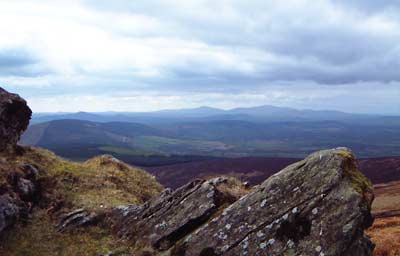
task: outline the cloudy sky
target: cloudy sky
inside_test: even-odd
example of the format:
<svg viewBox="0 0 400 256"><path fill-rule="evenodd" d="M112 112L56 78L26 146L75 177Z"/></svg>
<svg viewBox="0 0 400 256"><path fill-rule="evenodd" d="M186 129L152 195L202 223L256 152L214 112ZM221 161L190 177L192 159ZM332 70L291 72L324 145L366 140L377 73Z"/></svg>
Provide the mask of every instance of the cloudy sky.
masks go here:
<svg viewBox="0 0 400 256"><path fill-rule="evenodd" d="M0 86L25 97L35 112L70 111L148 111L162 109L208 106L227 108L262 105L266 104L302 108L343 110L348 112L400 114L400 5L397 0L289 0L283 1L253 0L186 1L177 0L141 1L119 0L70 0L66 1L48 0L0 0Z"/></svg>

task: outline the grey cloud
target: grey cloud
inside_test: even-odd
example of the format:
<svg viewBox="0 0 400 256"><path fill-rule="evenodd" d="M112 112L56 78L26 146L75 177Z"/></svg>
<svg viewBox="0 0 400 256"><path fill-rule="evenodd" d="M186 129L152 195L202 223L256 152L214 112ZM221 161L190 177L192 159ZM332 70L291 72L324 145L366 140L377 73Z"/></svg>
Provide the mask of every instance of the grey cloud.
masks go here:
<svg viewBox="0 0 400 256"><path fill-rule="evenodd" d="M204 80L203 76L219 77L221 81L243 77L249 82L262 78L267 81L282 80L302 80L306 79L326 84L349 83L360 81L400 81L398 57L397 49L400 42L400 34L385 33L381 31L367 33L369 29L363 22L372 16L370 11L374 11L374 15L382 14L385 18L385 10L396 5L396 1L354 1L332 0L329 11L337 11L343 14L343 18L331 21L325 15L324 10L319 10L319 6L310 1L310 6L299 10L290 7L290 3L276 4L272 1L252 1L244 3L240 1L222 2L199 5L184 5L180 7L173 1L147 1L143 3L131 3L122 0L114 2L104 1L96 1L96 8L109 8L116 10L147 15L160 19L166 25L166 30L159 33L168 36L172 36L188 40L197 40L213 46L223 47L229 51L239 46L257 50L274 55L277 60L285 58L293 60L289 63L283 64L278 61L274 63L254 62L258 67L254 78L246 74L238 74L233 76L225 70L221 70L212 63L207 63L210 67L206 70L194 65L187 65L176 70L172 67L170 73L184 81L189 77ZM367 14L354 13L354 9L359 10L368 10ZM400 30L400 22L394 21ZM394 12L400 14L400 10L391 10ZM238 80L231 80L232 85Z"/></svg>
<svg viewBox="0 0 400 256"><path fill-rule="evenodd" d="M378 0L380 1L372 0L354 0L350 1L346 0L334 0L333 2L359 10L365 11L369 13L373 13L388 9L399 8L399 2L396 0Z"/></svg>
<svg viewBox="0 0 400 256"><path fill-rule="evenodd" d="M23 49L15 48L17 49L0 49L0 76L15 76L28 77L48 74L52 71L40 64L40 59L27 51Z"/></svg>
<svg viewBox="0 0 400 256"><path fill-rule="evenodd" d="M33 57L24 51L15 49L10 49L12 50L0 50L0 68L11 67L19 67L37 63L37 59Z"/></svg>
<svg viewBox="0 0 400 256"><path fill-rule="evenodd" d="M344 84L349 87L360 82L384 84L400 80L400 10L396 1L359 0L349 1L344 0L310 1L303 0L283 2L260 0L202 1L156 0L139 1L121 0L83 0L85 7L100 13L128 14L136 14L149 17L159 22L160 26L153 30L145 31L140 30L130 31L129 26L119 29L100 22L92 22L112 40L165 38L166 43L171 42L164 50L174 52L174 54L163 56L163 44L152 46L155 53L166 59L165 64L154 65L155 75L142 76L139 57L139 64L115 69L108 67L103 70L91 69L91 64L87 70L85 61L73 63L73 75L84 77L84 82L63 80L62 75L56 82L51 80L51 87L42 92L32 90L32 94L46 93L52 95L67 93L103 95L113 91L159 92L196 94L218 92L240 93L268 88L283 82L290 88L302 88L299 84L308 83L316 87L338 87ZM19 49L0 52L0 75L34 76L40 74L52 73L50 69L43 66L42 60L33 54ZM188 46L188 54L175 54L179 49L180 42L175 45L174 40L182 42L182 47ZM214 55L233 55L232 63L221 61ZM242 63L250 65L249 69L240 67Z"/></svg>

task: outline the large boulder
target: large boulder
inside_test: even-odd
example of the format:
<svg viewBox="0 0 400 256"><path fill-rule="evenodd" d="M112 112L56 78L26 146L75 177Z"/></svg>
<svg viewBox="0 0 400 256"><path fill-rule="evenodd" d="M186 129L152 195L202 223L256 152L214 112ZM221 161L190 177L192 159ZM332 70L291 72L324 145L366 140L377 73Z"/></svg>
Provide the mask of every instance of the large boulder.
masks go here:
<svg viewBox="0 0 400 256"><path fill-rule="evenodd" d="M231 178L219 177L207 181L198 179L174 191L167 189L158 197L140 206L131 205L118 207L112 212L111 217L115 224L114 227L118 235L139 242L134 245L138 248L148 245L159 251L167 250L173 246L181 239L195 231L198 227L207 222L211 217L236 200L247 191L241 183Z"/></svg>
<svg viewBox="0 0 400 256"><path fill-rule="evenodd" d="M25 131L28 126L31 116L32 112L28 106L25 100L20 97L16 94L9 93L0 87L0 152L7 148L8 145L15 146L17 143L23 131Z"/></svg>
<svg viewBox="0 0 400 256"><path fill-rule="evenodd" d="M289 166L268 179L254 190L228 206L229 200L218 200L220 192L214 181L198 181L189 184L172 193L165 194L142 206L121 207L114 211L117 233L132 239L136 245L140 242L154 250L153 254L172 255L284 255L308 255L331 256L371 255L374 247L363 231L372 224L373 220L370 212L373 195L371 183L358 171L354 155L350 150L343 148L315 152L302 161Z"/></svg>

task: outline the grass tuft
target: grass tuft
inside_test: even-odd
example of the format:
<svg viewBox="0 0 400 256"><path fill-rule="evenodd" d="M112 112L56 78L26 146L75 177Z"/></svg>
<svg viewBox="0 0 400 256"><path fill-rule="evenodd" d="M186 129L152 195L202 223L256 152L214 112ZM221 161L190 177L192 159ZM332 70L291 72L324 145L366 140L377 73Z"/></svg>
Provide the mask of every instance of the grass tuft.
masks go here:
<svg viewBox="0 0 400 256"><path fill-rule="evenodd" d="M35 256L48 255L58 255L62 256L73 255L103 255L111 251L122 253L117 255L134 255L125 244L109 234L108 229L100 225L83 229L77 229L71 232L59 233L55 227L59 215L81 207L93 212L102 211L106 208L127 204L141 204L150 198L159 194L163 188L153 176L138 168L130 166L108 155L101 156L93 158L83 163L72 162L59 157L47 150L27 147L21 155L5 153L0 154L0 187L7 186L7 177L12 173L18 171L21 165L28 164L36 166L39 171L39 176L43 197L41 201L41 205L34 208L32 218L24 225L20 223L7 232L7 236L3 237L0 247L0 255L16 256L25 255ZM63 208L53 213L54 205L62 201Z"/></svg>

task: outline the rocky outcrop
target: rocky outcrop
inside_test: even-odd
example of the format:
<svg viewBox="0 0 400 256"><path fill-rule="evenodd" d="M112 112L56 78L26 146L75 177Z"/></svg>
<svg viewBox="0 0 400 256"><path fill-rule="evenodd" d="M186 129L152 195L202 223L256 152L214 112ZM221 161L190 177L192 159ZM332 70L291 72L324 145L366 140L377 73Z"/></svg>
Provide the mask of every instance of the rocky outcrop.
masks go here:
<svg viewBox="0 0 400 256"><path fill-rule="evenodd" d="M17 143L23 131L25 131L29 123L30 118L32 113L25 100L20 97L16 94L12 94L6 91L0 87L0 151L4 150L8 145L15 146Z"/></svg>
<svg viewBox="0 0 400 256"><path fill-rule="evenodd" d="M116 208L110 215L113 221L115 232L120 235L131 239L135 246L151 247L155 255L261 255L335 255L339 256L364 255L371 255L374 247L363 231L372 224L370 209L373 198L371 183L358 171L353 153L344 147L315 153L305 159L286 168L268 179L258 187L235 202L231 204L235 197L231 195L236 189L228 185L223 189L219 186L226 180L216 179L207 181L197 180L172 192L167 190L160 196L141 206L129 206Z"/></svg>
<svg viewBox="0 0 400 256"><path fill-rule="evenodd" d="M31 175L28 177L24 177L23 171L7 170L7 173L11 173L4 184L0 184L0 235L6 229L11 226L22 217L23 217L29 208L29 204L24 203L32 200L37 191L32 179L37 179ZM4 151L8 148L15 148L21 134L27 128L32 113L25 100L24 100L17 95L9 93L0 87L0 153ZM0 167L5 166L4 168L9 168L4 158L2 163L0 163Z"/></svg>
<svg viewBox="0 0 400 256"><path fill-rule="evenodd" d="M225 207L238 199L245 189L241 184L232 179L222 177L209 180L196 180L174 191L167 189L158 197L140 206L131 205L129 206L122 206L114 210L111 215L112 221L115 223L114 228L118 235L136 241L140 242L139 248L144 244L148 244L157 250L161 251L169 249L181 239L190 234Z"/></svg>

